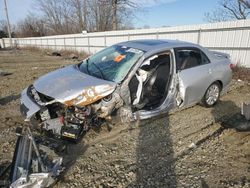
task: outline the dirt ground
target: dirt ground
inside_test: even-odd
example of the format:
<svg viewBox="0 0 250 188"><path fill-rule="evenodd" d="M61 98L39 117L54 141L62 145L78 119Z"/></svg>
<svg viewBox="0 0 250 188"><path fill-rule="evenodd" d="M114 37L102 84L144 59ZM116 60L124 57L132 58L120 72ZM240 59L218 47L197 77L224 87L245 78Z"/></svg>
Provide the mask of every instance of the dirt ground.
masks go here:
<svg viewBox="0 0 250 188"><path fill-rule="evenodd" d="M243 101L250 101L250 84L243 81L232 81L231 87L228 93L222 97L220 101L215 107L207 109L198 105L170 113L155 119L124 125L117 125L109 132L105 126L99 132L89 131L79 144L71 144L67 149L69 156L74 161L68 171L54 187L180 187L236 187L250 187L250 131L237 131L233 128L240 123L240 106ZM0 77L0 164L11 160L16 139L14 132L16 127L25 124L19 112L19 102L20 92L41 75L64 65L76 63L76 61L65 60L61 57L52 57L33 52L17 50L18 51L0 51L0 69L13 74Z"/></svg>

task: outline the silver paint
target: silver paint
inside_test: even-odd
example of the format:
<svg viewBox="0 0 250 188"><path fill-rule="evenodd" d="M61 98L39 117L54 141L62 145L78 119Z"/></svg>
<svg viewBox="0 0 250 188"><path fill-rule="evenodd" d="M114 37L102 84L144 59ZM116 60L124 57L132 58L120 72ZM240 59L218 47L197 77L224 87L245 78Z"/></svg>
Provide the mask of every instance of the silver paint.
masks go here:
<svg viewBox="0 0 250 188"><path fill-rule="evenodd" d="M209 86L216 81L220 81L222 84L222 93L224 93L229 86L232 76L232 72L229 65L230 61L229 56L226 54L212 52L207 49L195 44L176 40L139 40L135 41L130 41L116 44L142 50L145 52L128 74L125 80L119 85L112 82L90 76L79 71L76 65L72 65L52 72L39 78L34 84L35 89L39 92L54 98L59 102L63 102L70 99L75 98L86 88L96 86L109 85L110 89L106 93L111 93L115 90L122 98L126 107L126 115L130 112L129 116L133 116L136 119L146 119L166 112L180 105L180 107L185 106L189 106L197 103L201 100ZM131 108L131 102L128 85L131 79L135 74L139 67L149 58L166 51L171 52L171 77L168 95L162 105L155 109L150 111L142 110L132 113ZM176 66L174 48L178 48L181 47L194 47L199 49L205 53L209 59L211 63L183 70L176 72ZM31 103L23 93L21 100L25 103L30 110L29 115L39 110L38 106ZM180 103L177 102L177 96L183 101Z"/></svg>
<svg viewBox="0 0 250 188"><path fill-rule="evenodd" d="M109 85L109 90L114 90L116 86L117 85L113 82L108 81L91 76L80 72L76 65L72 65L57 70L49 73L41 77L36 81L33 84L36 90L41 93L53 98L60 102L63 102L70 99L75 98L81 94L83 90L90 87L97 86L97 87ZM104 91L103 91L104 94L106 92ZM109 92L106 91L108 94Z"/></svg>

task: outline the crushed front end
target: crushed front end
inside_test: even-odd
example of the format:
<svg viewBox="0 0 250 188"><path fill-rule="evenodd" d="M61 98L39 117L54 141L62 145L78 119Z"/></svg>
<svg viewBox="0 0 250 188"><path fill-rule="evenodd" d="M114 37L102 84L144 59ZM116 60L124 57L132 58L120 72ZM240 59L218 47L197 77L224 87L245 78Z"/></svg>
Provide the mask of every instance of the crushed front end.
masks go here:
<svg viewBox="0 0 250 188"><path fill-rule="evenodd" d="M113 89L107 92L106 90L102 93L109 96L100 95L100 88L94 87L83 90L77 97L69 100L65 99L63 102L59 102L58 100L41 93L37 91L33 85L31 85L26 89L22 92L21 101L21 112L24 117L26 117L26 121L30 121L31 123L37 130L44 131L51 133L58 138L65 138L77 141L81 135L92 127L97 127L106 121L110 119L110 116L114 109L116 109L122 105L122 101L119 95L115 93L111 94L109 93L113 92Z"/></svg>
<svg viewBox="0 0 250 188"><path fill-rule="evenodd" d="M63 148L68 146L70 143L69 141L77 142L89 129L99 127L104 124L111 125L117 122L117 116L127 118L127 114L122 110L124 106L124 101L121 96L121 91L120 86L113 82L91 76L83 73L78 70L76 66L69 66L50 73L41 77L23 91L21 97L20 111L28 125L19 135L13 160L10 182L13 188L34 186L35 187L47 187L53 184L58 178L64 169L64 155L57 151L63 151Z"/></svg>
<svg viewBox="0 0 250 188"><path fill-rule="evenodd" d="M69 140L75 142L79 140L83 134L91 128L101 126L103 123L111 120L111 114L123 104L123 102L118 94L112 90L108 92L103 90L103 88L94 87L86 89L79 94L73 99L63 101L60 102L56 99L43 94L37 91L33 85L31 85L22 92L20 109L23 116L30 126L24 127L18 131L18 138L12 163L12 167L10 175L10 187L16 188L23 187L49 187L55 183L60 175L65 169L63 153L69 142ZM105 94L100 95L101 92Z"/></svg>

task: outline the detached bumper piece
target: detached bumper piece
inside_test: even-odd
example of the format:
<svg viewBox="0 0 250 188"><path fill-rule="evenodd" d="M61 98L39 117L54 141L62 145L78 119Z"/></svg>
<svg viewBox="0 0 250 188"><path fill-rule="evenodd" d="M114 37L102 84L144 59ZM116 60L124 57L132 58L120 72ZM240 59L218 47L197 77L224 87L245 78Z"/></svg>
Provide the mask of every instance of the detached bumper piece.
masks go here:
<svg viewBox="0 0 250 188"><path fill-rule="evenodd" d="M61 173L65 169L62 165L63 158L56 154L56 151L60 151L63 150L63 143L58 143L50 138L44 138L40 136L36 138L31 132L29 128L24 129L20 128L17 132L18 138L13 158L11 171L10 176L10 187L15 188L38 187L48 187L54 184Z"/></svg>

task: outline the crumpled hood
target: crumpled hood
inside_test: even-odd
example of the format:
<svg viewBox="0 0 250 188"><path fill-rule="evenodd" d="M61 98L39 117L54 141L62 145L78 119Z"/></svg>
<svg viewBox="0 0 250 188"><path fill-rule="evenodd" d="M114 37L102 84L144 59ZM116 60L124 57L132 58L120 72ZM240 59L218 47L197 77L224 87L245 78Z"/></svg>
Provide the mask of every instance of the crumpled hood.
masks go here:
<svg viewBox="0 0 250 188"><path fill-rule="evenodd" d="M89 104L94 102L112 93L115 89L116 83L97 78L80 72L76 65L72 65L65 67L49 73L41 77L37 80L33 84L36 90L41 93L48 96L53 98L60 102L64 103L69 106L72 105L78 105L80 106Z"/></svg>

